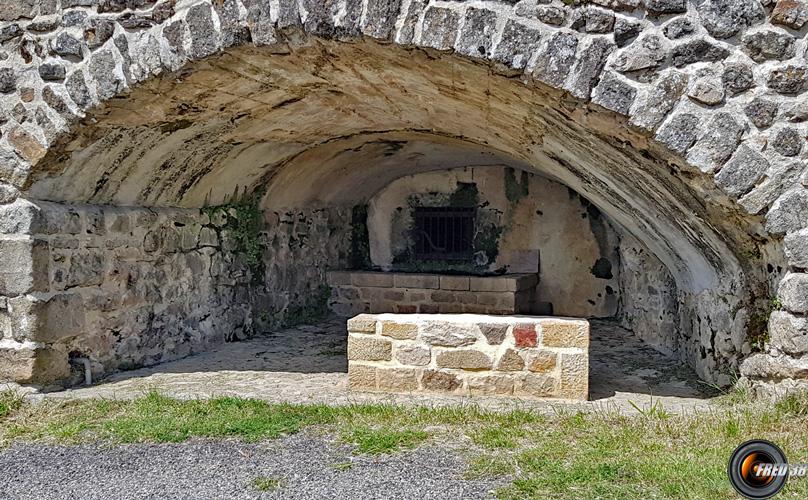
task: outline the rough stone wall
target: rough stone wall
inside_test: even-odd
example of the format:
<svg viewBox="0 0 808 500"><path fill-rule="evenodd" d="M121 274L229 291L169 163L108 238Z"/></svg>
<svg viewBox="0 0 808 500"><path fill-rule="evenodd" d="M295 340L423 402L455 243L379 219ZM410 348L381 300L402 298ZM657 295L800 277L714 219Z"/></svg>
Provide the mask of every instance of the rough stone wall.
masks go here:
<svg viewBox="0 0 808 500"><path fill-rule="evenodd" d="M252 332L250 293L251 273L242 256L235 252L222 217L213 220L200 210L72 206L43 202L34 204L21 200L1 210L0 233L6 233L12 223L18 231L23 224L38 250L36 283L24 292L4 300L0 313L0 330L3 334L2 357L39 357L44 352L48 360L47 370L35 370L33 363L23 364L28 371L7 372L8 368L20 364L0 363L0 377L23 382L71 381L71 368L67 360L76 357L90 358L94 375L167 361L205 350L229 340L244 338ZM79 371L72 376L84 379Z"/></svg>
<svg viewBox="0 0 808 500"><path fill-rule="evenodd" d="M499 395L536 398L588 399L589 360L589 322L581 319L471 315L434 315L362 314L348 320L348 376L350 390L406 393L423 391L473 395Z"/></svg>
<svg viewBox="0 0 808 500"><path fill-rule="evenodd" d="M352 0L317 1L211 1L0 0L0 102L4 123L0 124L0 203L9 203L25 192L28 175L58 137L89 108L158 73L178 69L188 60L205 58L228 46L246 43L274 44L293 27L320 37L349 38L362 35L499 62L502 71L546 84L625 116L629 123L700 171L701 178L672 166L673 171L701 190L707 206L711 205L710 182L722 189L741 217L764 218L753 237L785 238L785 251L772 256L774 267L782 266L777 293L787 320L770 322L771 333L783 324L793 325L776 333L793 341L806 333L802 320L808 312L808 265L805 258L808 246L808 181L805 158L806 114L806 4L799 0L760 1L756 0L598 0L582 5L528 1L475 1L471 2ZM689 333L703 338L697 354L705 373L737 364L737 351L726 364L713 337L720 336L723 346L740 317L737 303L719 305L730 297L745 300L750 291L735 282L715 292L695 289L682 303L692 316L685 323L702 325ZM41 277L40 243L28 238L4 239L1 294L9 298L36 288ZM806 359L773 343L768 353L755 356L743 373L758 380L799 384L806 374ZM767 290L753 290L759 299Z"/></svg>
<svg viewBox="0 0 808 500"><path fill-rule="evenodd" d="M402 177L375 194L369 203L369 225L372 264L388 270L417 270L426 272L453 269L474 273L541 273L537 291L537 300L551 305L553 314L578 317L611 317L616 314L619 295L618 275L619 263L617 254L618 236L610 222L589 202L561 184L528 172L497 166L483 166L432 172ZM473 191L475 199L472 203L477 208L476 237L488 243L475 256L475 262L465 268L451 262L438 262L438 269L424 268L426 264L410 259L412 218L411 209L416 206L449 206L457 198L465 198L464 191Z"/></svg>
<svg viewBox="0 0 808 500"><path fill-rule="evenodd" d="M263 259L265 274L260 287L255 290L256 320L262 330L312 319L327 313L330 294L327 276L329 270L349 268L351 264L353 234L352 207L344 208L290 210L282 213L270 211L264 213L266 224L262 231Z"/></svg>

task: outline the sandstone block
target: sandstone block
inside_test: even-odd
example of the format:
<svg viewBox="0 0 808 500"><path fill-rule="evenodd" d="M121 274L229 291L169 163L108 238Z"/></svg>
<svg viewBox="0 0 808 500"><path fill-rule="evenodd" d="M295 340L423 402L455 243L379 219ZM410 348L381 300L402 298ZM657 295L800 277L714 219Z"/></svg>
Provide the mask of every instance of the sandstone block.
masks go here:
<svg viewBox="0 0 808 500"><path fill-rule="evenodd" d="M466 350L459 350L445 351L438 354L436 360L437 366L443 368L453 368L469 370L482 370L491 369L493 364L491 358L484 353L476 350L464 349Z"/></svg>
<svg viewBox="0 0 808 500"><path fill-rule="evenodd" d="M471 395L509 395L513 393L514 387L514 382L511 376L493 375L482 375L468 378L468 387Z"/></svg>
<svg viewBox="0 0 808 500"><path fill-rule="evenodd" d="M470 280L468 276L440 276L440 288L443 290L470 290L469 286Z"/></svg>
<svg viewBox="0 0 808 500"><path fill-rule="evenodd" d="M431 361L431 350L427 347L406 345L404 346L397 346L394 351L396 360L402 364L416 366L427 366Z"/></svg>
<svg viewBox="0 0 808 500"><path fill-rule="evenodd" d="M520 371L524 369L525 365L524 361L517 351L508 348L501 356L496 366L496 370L503 371Z"/></svg>
<svg viewBox="0 0 808 500"><path fill-rule="evenodd" d="M420 274L412 274L398 273L394 275L394 286L397 288L440 289L440 277L436 275Z"/></svg>
<svg viewBox="0 0 808 500"><path fill-rule="evenodd" d="M529 371L542 373L551 371L556 367L558 355L557 352L540 350L540 351L529 353L527 367Z"/></svg>
<svg viewBox="0 0 808 500"><path fill-rule="evenodd" d="M53 343L63 339L86 333L85 326L85 302L79 294L67 293L55 295L48 299L43 299L30 295L25 295L12 298L8 301L12 333L15 339L19 341L28 340L38 342Z"/></svg>
<svg viewBox="0 0 808 500"><path fill-rule="evenodd" d="M392 342L370 337L360 337L349 335L348 342L348 349L347 351L349 360L380 361L387 361L391 360L392 352Z"/></svg>
<svg viewBox="0 0 808 500"><path fill-rule="evenodd" d="M392 321L381 321L381 335L398 340L410 340L415 339L418 333L418 326L415 324L400 323Z"/></svg>
<svg viewBox="0 0 808 500"><path fill-rule="evenodd" d="M513 326L513 335L516 346L521 348L534 347L537 345L537 338L536 325L532 324L518 324Z"/></svg>
<svg viewBox="0 0 808 500"><path fill-rule="evenodd" d="M350 273L353 286L362 287L389 288L393 287L393 275L388 273L360 272Z"/></svg>
<svg viewBox="0 0 808 500"><path fill-rule="evenodd" d="M549 347L571 347L588 348L589 344L589 330L588 323L577 321L551 320L553 321L541 322L542 345Z"/></svg>
<svg viewBox="0 0 808 500"><path fill-rule="evenodd" d="M476 325L466 324L456 324L441 322L429 322L421 326L421 339L426 342L434 346L457 347L467 346L476 342L478 329Z"/></svg>
<svg viewBox="0 0 808 500"><path fill-rule="evenodd" d="M441 371L433 370L425 370L422 375L421 382L425 390L444 392L451 392L461 387L462 382L458 377L453 374Z"/></svg>
<svg viewBox="0 0 808 500"><path fill-rule="evenodd" d="M526 374L515 383L514 394L519 396L538 397L551 397L555 396L558 387L558 383L556 379L549 376L537 374Z"/></svg>
<svg viewBox="0 0 808 500"><path fill-rule="evenodd" d="M376 324L377 322L375 316L367 314L361 314L347 320L347 330L352 333L375 333L376 329Z"/></svg>
<svg viewBox="0 0 808 500"><path fill-rule="evenodd" d="M588 361L588 355L585 351L584 353L563 353L560 355L561 371L560 384L558 392L558 396L569 399L584 400L588 400L588 378L589 374Z"/></svg>
<svg viewBox="0 0 808 500"><path fill-rule="evenodd" d="M380 368L377 370L378 384L379 389L391 391L414 391L418 389L419 370L415 369L403 368Z"/></svg>
<svg viewBox="0 0 808 500"><path fill-rule="evenodd" d="M376 368L372 366L363 365L351 362L348 370L349 388L353 390L373 390L377 388L376 377Z"/></svg>

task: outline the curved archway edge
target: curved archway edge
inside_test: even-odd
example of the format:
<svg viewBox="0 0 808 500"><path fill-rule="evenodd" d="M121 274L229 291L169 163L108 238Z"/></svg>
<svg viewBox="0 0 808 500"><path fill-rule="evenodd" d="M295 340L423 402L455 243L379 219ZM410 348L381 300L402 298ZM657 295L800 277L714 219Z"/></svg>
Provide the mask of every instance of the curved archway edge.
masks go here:
<svg viewBox="0 0 808 500"><path fill-rule="evenodd" d="M770 14L755 0L737 2L750 14L722 21L709 0L700 4L681 2L615 11L605 7L553 5L563 20L553 22L536 2L308 1L224 1L92 2L55 8L50 1L19 3L0 19L4 59L0 63L0 106L9 118L0 127L0 190L3 267L0 291L6 302L47 289L47 246L38 238L36 182L58 175L72 153L69 142L101 121L118 99L139 92L138 82L167 81L226 50L241 45L283 55L317 43L383 47L388 43L426 59L464 58L485 66L496 78L539 89L558 103L543 115L565 117L616 149L625 147L624 162L641 164L645 154L657 168L643 176L631 171L600 175L574 159L583 149L544 146L545 172L581 192L641 238L665 261L689 296L683 299L694 337L714 337L693 347L714 351L691 356L706 360L699 374L725 384L730 370L738 367L760 390L772 391L804 385L806 320L808 289L808 195L804 154L805 125L800 119L805 87L804 36L775 11ZM690 220L646 222L612 206L638 195L653 200L679 190L670 202L679 208L667 218L691 212ZM774 289L782 309L770 318L767 351L750 355L733 337L743 336L773 294ZM46 343L20 333L4 337L6 356L31 367L48 365ZM793 51L772 55L758 48L762 36L779 36ZM680 38L670 33L677 18L693 21L698 28ZM514 149L507 152L529 166L541 162ZM493 151L507 149L507 141L488 140ZM647 238L667 224L673 228L657 239ZM765 272L766 264L783 272ZM664 166L669 169L668 179L660 174Z"/></svg>

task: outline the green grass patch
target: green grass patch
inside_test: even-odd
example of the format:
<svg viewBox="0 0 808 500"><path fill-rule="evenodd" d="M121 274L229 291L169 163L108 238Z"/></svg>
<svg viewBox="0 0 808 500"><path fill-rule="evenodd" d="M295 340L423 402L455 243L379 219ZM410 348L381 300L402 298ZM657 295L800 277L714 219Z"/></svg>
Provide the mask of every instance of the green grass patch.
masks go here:
<svg viewBox="0 0 808 500"><path fill-rule="evenodd" d="M631 417L612 412L574 413L562 411L548 416L525 410L490 412L474 406L441 408L405 407L386 404L362 404L343 406L272 404L261 401L229 397L206 400L178 400L151 393L132 401L93 400L29 403L12 393L0 393L0 443L7 445L17 440L65 443L92 442L123 443L146 442L179 442L194 438L235 438L250 442L279 438L313 426L353 446L356 454L380 454L415 448L428 440L449 443L468 460L467 478L501 478L507 484L496 493L501 498L728 498L735 498L724 471L731 452L740 442L753 438L767 439L779 444L792 462L808 461L808 395L792 395L774 404L717 404L712 411L695 414L676 414L657 404L637 407L639 414ZM808 479L793 479L782 493L782 498L808 498ZM273 478L256 478L253 483L256 489L281 487ZM348 470L351 461L333 464L334 470Z"/></svg>
<svg viewBox="0 0 808 500"><path fill-rule="evenodd" d="M283 480L276 478L267 477L263 476L255 477L251 482L253 488L259 491L263 492L267 492L274 491L280 489L283 485Z"/></svg>

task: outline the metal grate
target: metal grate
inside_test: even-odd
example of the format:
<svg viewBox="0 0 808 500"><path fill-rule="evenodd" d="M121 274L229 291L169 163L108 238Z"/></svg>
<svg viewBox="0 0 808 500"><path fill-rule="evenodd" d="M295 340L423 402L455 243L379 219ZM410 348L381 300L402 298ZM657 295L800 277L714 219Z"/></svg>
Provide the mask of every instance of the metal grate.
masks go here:
<svg viewBox="0 0 808 500"><path fill-rule="evenodd" d="M473 239L475 212L475 208L433 207L415 207L414 212L414 222L415 258L419 260L470 260L473 255Z"/></svg>

